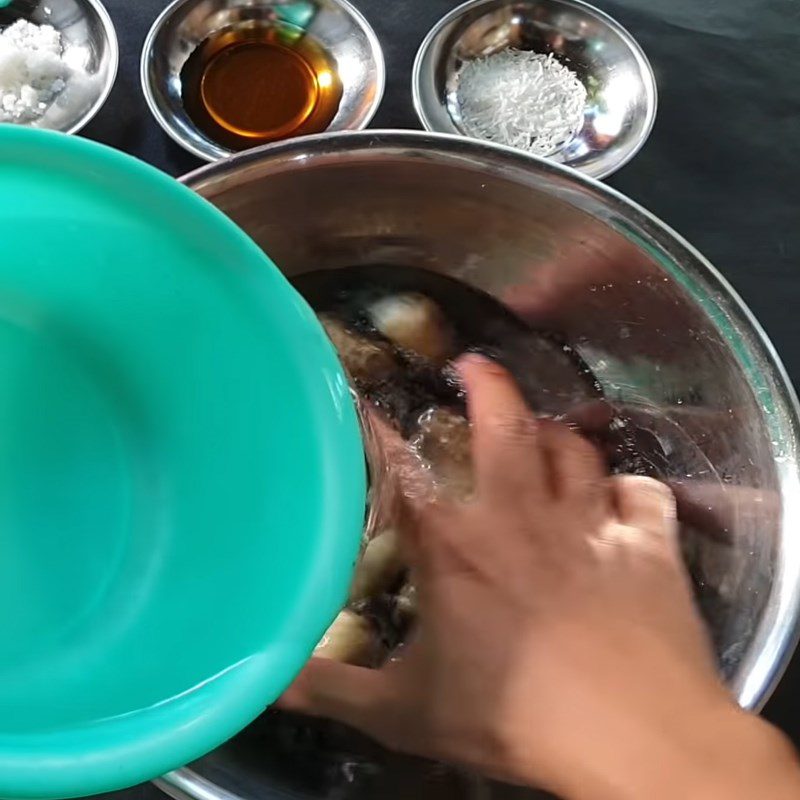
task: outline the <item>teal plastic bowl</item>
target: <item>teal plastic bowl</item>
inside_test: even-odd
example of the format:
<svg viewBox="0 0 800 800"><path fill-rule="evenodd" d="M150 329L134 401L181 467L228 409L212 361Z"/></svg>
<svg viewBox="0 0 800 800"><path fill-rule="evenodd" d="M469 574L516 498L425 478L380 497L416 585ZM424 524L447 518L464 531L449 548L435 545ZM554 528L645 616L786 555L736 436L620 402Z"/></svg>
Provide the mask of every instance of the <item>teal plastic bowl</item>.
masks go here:
<svg viewBox="0 0 800 800"><path fill-rule="evenodd" d="M365 507L365 468L358 422L338 360L310 310L265 255L229 220L185 187L135 159L75 137L0 125L0 690L0 797L49 798L83 795L128 786L189 762L231 737L273 701L296 674L344 600L359 541Z"/></svg>

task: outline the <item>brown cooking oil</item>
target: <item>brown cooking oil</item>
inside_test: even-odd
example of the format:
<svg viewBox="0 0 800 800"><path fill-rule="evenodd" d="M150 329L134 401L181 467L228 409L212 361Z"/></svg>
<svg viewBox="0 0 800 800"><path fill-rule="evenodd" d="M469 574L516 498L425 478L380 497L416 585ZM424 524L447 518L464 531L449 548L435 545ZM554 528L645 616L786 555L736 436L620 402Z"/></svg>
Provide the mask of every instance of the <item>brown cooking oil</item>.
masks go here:
<svg viewBox="0 0 800 800"><path fill-rule="evenodd" d="M286 25L267 25L259 23L221 31L208 38L192 53L181 72L182 94L185 109L198 127L215 142L230 149L241 150L289 137L320 132L327 128L337 113L342 95L342 86L332 56L317 42L301 29Z"/></svg>

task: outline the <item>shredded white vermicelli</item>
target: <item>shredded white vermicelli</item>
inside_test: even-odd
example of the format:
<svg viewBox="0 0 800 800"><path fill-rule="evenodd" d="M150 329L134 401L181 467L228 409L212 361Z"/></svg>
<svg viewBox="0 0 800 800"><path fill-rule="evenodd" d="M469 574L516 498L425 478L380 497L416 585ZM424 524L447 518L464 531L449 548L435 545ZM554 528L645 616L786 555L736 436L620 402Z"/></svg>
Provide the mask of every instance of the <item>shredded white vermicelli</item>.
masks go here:
<svg viewBox="0 0 800 800"><path fill-rule="evenodd" d="M546 55L529 51L507 49L497 53L467 61L458 72L456 93L463 131L466 135L510 146L540 155L552 154L571 140L582 126L587 94L586 89L574 72L554 58L552 53Z"/></svg>

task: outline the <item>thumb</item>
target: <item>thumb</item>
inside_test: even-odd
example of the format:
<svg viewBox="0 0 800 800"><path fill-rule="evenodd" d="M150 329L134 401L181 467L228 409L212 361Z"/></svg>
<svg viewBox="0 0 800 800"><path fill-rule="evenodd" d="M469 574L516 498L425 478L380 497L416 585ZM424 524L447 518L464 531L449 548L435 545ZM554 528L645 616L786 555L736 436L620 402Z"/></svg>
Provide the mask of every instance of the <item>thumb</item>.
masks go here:
<svg viewBox="0 0 800 800"><path fill-rule="evenodd" d="M337 721L373 735L381 717L385 696L385 675L376 670L348 665L323 658L312 658L293 683L279 699L275 705L279 709Z"/></svg>

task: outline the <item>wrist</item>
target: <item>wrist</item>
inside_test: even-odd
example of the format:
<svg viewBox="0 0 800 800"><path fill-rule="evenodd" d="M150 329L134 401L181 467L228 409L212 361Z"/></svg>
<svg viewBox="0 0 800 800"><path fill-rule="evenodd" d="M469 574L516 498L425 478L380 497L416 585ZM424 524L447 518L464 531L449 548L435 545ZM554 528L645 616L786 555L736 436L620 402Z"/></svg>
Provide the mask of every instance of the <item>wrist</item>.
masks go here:
<svg viewBox="0 0 800 800"><path fill-rule="evenodd" d="M800 797L800 763L795 749L787 737L780 731L759 717L742 711L736 707L736 721L732 726L731 732L718 743L715 757L710 766L697 770L697 779L693 797L726 800L761 798L765 800L791 800Z"/></svg>
<svg viewBox="0 0 800 800"><path fill-rule="evenodd" d="M784 735L756 716L745 713L736 707L718 717L706 730L700 732L696 744L689 738L673 762L665 762L665 777L675 788L676 794L664 793L664 797L679 797L691 800L783 800L800 797L800 770L795 751Z"/></svg>
<svg viewBox="0 0 800 800"><path fill-rule="evenodd" d="M614 742L619 753L604 764L599 763L592 772L575 771L572 784L562 792L566 800L675 800L753 800L796 800L800 795L800 765L793 747L782 734L762 720L731 705L726 705L706 714L692 714L685 724L671 730L664 726L641 732L626 741Z"/></svg>

